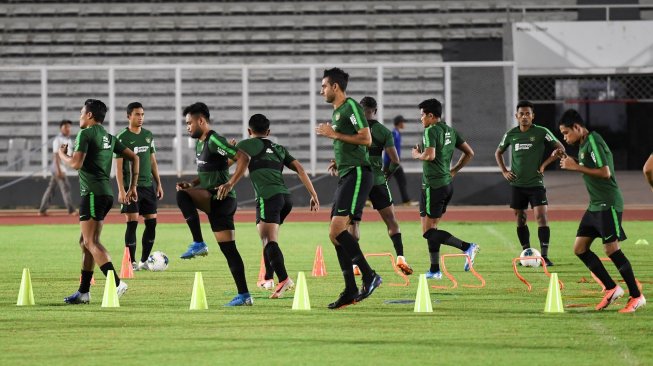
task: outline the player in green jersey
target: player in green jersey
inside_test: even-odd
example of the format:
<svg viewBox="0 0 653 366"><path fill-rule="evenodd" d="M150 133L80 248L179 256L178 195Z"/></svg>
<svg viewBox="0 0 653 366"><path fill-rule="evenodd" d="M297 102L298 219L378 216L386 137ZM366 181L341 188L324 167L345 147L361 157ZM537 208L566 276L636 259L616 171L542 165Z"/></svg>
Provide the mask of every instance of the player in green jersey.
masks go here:
<svg viewBox="0 0 653 366"><path fill-rule="evenodd" d="M329 235L331 241L334 245L345 282L345 288L337 300L327 306L331 309L338 309L363 300L372 294L375 289L382 283L382 279L369 265L360 247L358 240L348 230L351 221L360 221L364 205L373 184L373 177L370 165L367 148L372 142L369 128L361 106L354 100L345 95L349 75L339 68L324 70L320 93L334 108L331 123L320 123L316 128L316 134L333 140L335 158L339 179L332 208ZM362 286L359 292L357 288L353 270L353 264L357 265L362 273Z"/></svg>
<svg viewBox="0 0 653 366"><path fill-rule="evenodd" d="M82 250L82 265L80 286L77 292L70 296L65 298L64 302L71 304L90 303L90 287L94 268L97 264L106 277L109 270L113 270L119 298L125 293L128 287L126 282L121 281L111 261L110 254L100 241L104 218L110 210L113 203L113 191L110 184L110 174L112 163L112 153L119 154L132 162L132 171L133 175L123 203L127 203L137 200L137 179L139 172L139 157L106 131L102 125L107 111L106 105L99 100L87 99L82 107L79 121L81 129L77 136L72 157L67 155L67 145L62 144L58 153L61 160L74 169L79 170L81 202L79 211L81 232L79 243Z"/></svg>
<svg viewBox="0 0 653 366"><path fill-rule="evenodd" d="M605 251L619 271L629 290L630 297L625 307L618 311L624 313L633 312L646 304L645 298L638 287L631 264L620 248L619 242L627 238L622 226L623 198L616 181L612 153L602 137L597 133L588 131L582 118L576 110L570 109L563 114L559 123L560 130L567 144L579 146L578 162L571 157L561 154L560 168L582 173L584 182L590 198L589 206L582 219L578 228L574 245L574 252L594 275L601 280L606 289L604 299L596 306L596 310L603 310L624 294L623 289L612 279L599 258L590 248L594 238L602 238Z"/></svg>
<svg viewBox="0 0 653 366"><path fill-rule="evenodd" d="M186 107L183 112L186 122L187 130L192 138L197 139L195 152L198 172L198 177L191 182L180 181L176 186L177 192L176 196L177 202L191 232L193 239L186 252L181 255L181 259L190 259L196 256L204 256L208 254L208 248L202 237L198 209L207 214L212 230L221 250L225 257L237 287L238 293L226 306L234 306L253 305L253 300L249 293L245 276L243 260L236 246L235 237L234 215L237 207L236 196L233 188L245 173L250 157L245 153L229 144L226 139L210 128L210 113L206 104L199 102ZM237 166L233 176L229 172L229 159L234 160Z"/></svg>
<svg viewBox="0 0 653 366"><path fill-rule="evenodd" d="M264 261L271 266L272 272L276 273L279 281L270 298L281 298L285 292L294 288L294 283L287 273L284 262L284 257L278 243L279 228L292 209L292 201L290 193L284 182L282 173L284 166L295 171L311 196L309 203L311 211L317 211L319 207L319 200L311 181L301 164L281 145L271 142L268 138L270 131L270 122L263 114L255 114L250 118L248 131L250 138L242 141L235 146L248 154L251 158L248 166L251 180L256 196L256 224L263 247Z"/></svg>
<svg viewBox="0 0 653 366"><path fill-rule="evenodd" d="M653 151L645 163L643 167L643 171L645 178L652 190L653 190Z"/></svg>
<svg viewBox="0 0 653 366"><path fill-rule="evenodd" d="M548 225L547 212L548 202L543 181L544 169L556 159L555 154L550 155L543 161L546 147L564 152L564 147L547 128L533 124L534 116L534 105L528 101L520 101L517 106L515 117L520 124L505 133L495 153L495 158L505 179L509 181L512 188L512 197L510 206L514 211L517 227L517 235L523 250L530 247L530 235L527 223L527 211L529 202L534 212L538 225L538 236L540 243L541 253L548 267L553 265L548 256L550 236L550 229ZM512 169L508 170L504 162L503 154L511 145Z"/></svg>
<svg viewBox="0 0 653 366"><path fill-rule="evenodd" d="M145 113L141 103L134 102L127 105L127 117L130 124L115 137L139 156L140 168L137 191L138 201L121 205L121 213L125 214L126 223L125 240L125 245L129 250L134 270L148 270L147 261L153 247L156 233L157 215L157 199L161 200L164 196L155 155L156 151L153 135L150 131L142 127ZM119 199L122 203L126 195L126 189L131 178L128 164L124 164L121 156L116 154L116 177L119 194ZM140 262L136 262L136 233L139 215L144 217L145 229L142 236L142 250ZM156 190L153 185L153 178L156 183Z"/></svg>
<svg viewBox="0 0 653 366"><path fill-rule="evenodd" d="M470 259L464 263L464 270L468 272L480 247L476 244L463 241L446 231L438 229L439 221L444 214L453 195L453 189L452 178L473 158L474 153L470 145L464 141L457 131L444 123L441 119L442 111L442 104L436 99L429 99L420 103L418 107L421 113L421 123L425 129L423 135L422 148L416 147L412 149L412 158L422 161L423 170L422 189L420 201L420 213L423 235L427 241L430 258L430 267L425 276L430 279L441 279L442 275L439 264L440 254L440 246L444 244L452 246L464 252ZM460 150L462 154L457 163L451 167L454 149Z"/></svg>

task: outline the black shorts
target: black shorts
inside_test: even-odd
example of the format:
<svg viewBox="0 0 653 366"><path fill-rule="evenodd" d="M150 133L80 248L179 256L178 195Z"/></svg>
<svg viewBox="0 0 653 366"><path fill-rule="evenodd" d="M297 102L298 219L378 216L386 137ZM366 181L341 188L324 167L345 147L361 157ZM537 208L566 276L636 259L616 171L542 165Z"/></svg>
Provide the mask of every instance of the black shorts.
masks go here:
<svg viewBox="0 0 653 366"><path fill-rule="evenodd" d="M121 204L121 213L137 213L142 216L146 215L155 214L157 213L157 200L156 193L153 186L138 186L137 188L138 200L127 205Z"/></svg>
<svg viewBox="0 0 653 366"><path fill-rule="evenodd" d="M365 203L373 184L373 175L370 167L356 167L339 180L335 194L331 213L331 217L336 216L348 216L354 221L360 221Z"/></svg>
<svg viewBox="0 0 653 366"><path fill-rule="evenodd" d="M89 221L91 218L96 221L103 221L105 217L112 207L113 203L113 197L109 195L95 195L92 193L81 197L81 201L79 211L79 221Z"/></svg>
<svg viewBox="0 0 653 366"><path fill-rule="evenodd" d="M291 212L293 203L290 194L277 194L267 199L264 199L260 197L256 199L256 222L257 224L262 221L268 223L282 224L289 213Z"/></svg>
<svg viewBox="0 0 653 366"><path fill-rule="evenodd" d="M388 186L386 181L386 183L372 186L369 194L369 198L375 210L381 210L390 206L393 204L391 193Z"/></svg>
<svg viewBox="0 0 653 366"><path fill-rule="evenodd" d="M519 210L524 210L528 208L529 202L532 208L543 205L548 205L548 201L546 195L546 189L543 187L520 187L512 186L512 197L510 205L511 208Z"/></svg>
<svg viewBox="0 0 653 366"><path fill-rule="evenodd" d="M235 198L229 196L222 200L218 200L216 194L216 190L208 190L212 193L211 200L211 212L207 214L213 232L218 232L228 230L235 230L234 221L234 217L237 207L237 202Z"/></svg>
<svg viewBox="0 0 653 366"><path fill-rule="evenodd" d="M586 211L582 218L578 228L576 236L578 237L601 238L604 244L611 243L618 239L620 242L628 239L621 225L622 217L622 212L618 212L613 207L609 210L599 211Z"/></svg>
<svg viewBox="0 0 653 366"><path fill-rule="evenodd" d="M453 186L451 182L449 184L435 189L428 186L422 189L419 203L420 215L422 217L428 216L430 218L439 218L443 216L453 195Z"/></svg>

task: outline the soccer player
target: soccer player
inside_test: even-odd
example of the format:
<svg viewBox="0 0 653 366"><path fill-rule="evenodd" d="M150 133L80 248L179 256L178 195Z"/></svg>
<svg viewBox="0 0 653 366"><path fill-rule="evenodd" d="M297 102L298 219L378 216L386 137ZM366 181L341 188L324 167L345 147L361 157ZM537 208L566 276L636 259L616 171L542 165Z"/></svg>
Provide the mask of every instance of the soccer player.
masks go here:
<svg viewBox="0 0 653 366"><path fill-rule="evenodd" d="M597 132L588 131L581 116L576 110L570 109L563 114L559 123L560 130L567 144L579 146L578 162L571 157L561 154L560 165L563 169L582 173L584 182L590 198L589 206L582 218L578 228L574 245L574 252L594 275L601 280L606 289L605 295L601 302L596 306L596 310L603 310L624 294L623 290L611 277L598 257L590 248L594 238L602 238L605 251L619 271L629 290L630 297L625 307L618 312L625 313L633 312L646 304L645 298L638 288L631 264L620 248L619 242L626 240L626 235L622 227L623 199L615 177L612 153L605 141Z"/></svg>
<svg viewBox="0 0 653 366"><path fill-rule="evenodd" d="M183 111L188 132L192 138L197 139L195 152L198 172L198 177L191 182L180 181L176 186L177 192L176 197L178 205L192 234L193 241L181 256L182 260L208 255L208 248L203 239L197 209L207 214L212 230L221 250L225 257L239 293L226 306L251 306L254 302L248 291L242 258L236 246L235 237L234 215L237 208L236 195L232 189L246 171L250 158L247 154L229 144L225 138L210 128L210 113L206 104L198 102L186 107ZM229 159L235 160L237 167L232 177L229 172Z"/></svg>
<svg viewBox="0 0 653 366"><path fill-rule="evenodd" d="M643 167L643 172L646 179L646 180L653 191L653 151L645 163Z"/></svg>
<svg viewBox="0 0 653 366"><path fill-rule="evenodd" d="M407 190L407 183L405 174L402 166L400 164L393 173L388 175L388 183L393 176L396 180L402 199L402 204L410 206L418 203L411 200ZM401 158L401 130L404 129L406 119L401 115L397 115L393 121L394 127L392 131L392 136L394 140L394 144L398 157ZM384 154L384 170L388 170L391 161L389 154Z"/></svg>
<svg viewBox="0 0 653 366"><path fill-rule="evenodd" d="M369 195L370 200L374 209L378 211L386 226L397 256L396 265L404 274L409 275L413 273L413 269L408 264L404 256L402 237L399 226L395 216L393 201L387 181L385 176L390 176L400 168L400 160L394 142L393 135L389 129L375 119L377 110L377 103L374 98L367 96L361 100L360 104L364 109L365 117L368 122L371 135L372 143L369 149L369 158L373 173L373 185ZM383 151L390 160L386 171L384 173L382 155ZM359 222L353 221L352 223L357 226ZM354 231L358 234L358 228Z"/></svg>
<svg viewBox="0 0 653 366"><path fill-rule="evenodd" d="M144 109L140 102L132 102L127 107L127 117L130 125L116 135L117 139L139 156L140 167L138 181L138 201L121 205L121 213L125 214L126 223L125 240L125 246L129 248L130 256L134 270L148 270L147 261L153 247L156 233L157 215L157 199L161 200L164 196L155 155L156 151L152 132L142 127L144 119ZM126 190L131 180L130 171L128 164L124 164L121 155L114 155L117 164L116 177L120 201L125 202ZM142 236L142 249L140 261L136 262L136 233L139 215L144 216L145 229ZM156 191L153 185L153 177L156 182Z"/></svg>
<svg viewBox="0 0 653 366"><path fill-rule="evenodd" d="M103 225L103 220L113 205L113 193L110 183L110 175L113 153L119 154L132 162L132 178L125 197L125 204L137 200L137 178L139 174L139 160L138 156L105 130L102 125L107 111L106 105L99 100L87 99L82 107L79 121L81 130L77 135L72 157L67 155L67 145L62 144L58 152L60 160L74 169L79 170L81 202L79 211L81 232L80 241L82 252L82 259L81 282L78 291L63 300L69 304L90 303L90 286L94 268L96 263L106 277L109 270L113 270L118 296L122 296L128 289L127 283L121 280L114 268L109 253L100 241L100 237Z"/></svg>
<svg viewBox="0 0 653 366"><path fill-rule="evenodd" d="M469 256L471 264L474 264L475 257L479 250L479 245L463 241L446 231L438 229L439 221L446 211L453 194L452 178L474 157L474 152L470 146L455 129L447 125L441 120L442 110L442 105L436 98L422 101L418 106L421 112L421 121L424 128L422 149L417 146L412 149L412 158L422 161L423 171L422 188L419 206L423 235L427 241L430 258L430 267L426 274L427 279L441 279L442 275L439 264L440 248L442 244L453 246ZM455 166L451 167L454 148L460 150L462 154ZM464 265L464 270L469 272L470 264L466 261Z"/></svg>
<svg viewBox="0 0 653 366"><path fill-rule="evenodd" d="M512 196L510 206L514 211L517 227L517 235L523 250L530 247L530 234L527 222L527 211L529 202L534 212L538 225L538 237L540 242L541 254L548 267L554 264L548 257L550 234L550 229L548 225L547 212L548 202L543 181L544 169L557 158L553 154L543 161L546 146L557 150L564 151L564 147L548 129L533 123L535 117L533 103L523 100L518 103L515 117L520 124L505 133L495 153L495 159L505 179L509 181L512 188ZM514 146L511 150L512 161L511 170L507 169L502 155L510 146Z"/></svg>
<svg viewBox="0 0 653 366"><path fill-rule="evenodd" d="M60 145L66 144L72 152L72 145L70 137L72 122L69 120L62 120L59 125L60 132L53 140L53 158L51 166L51 171L52 175L48 186L43 196L39 210L39 216L47 216L47 210L55 193L55 184L59 187L65 206L68 210L68 214L75 214L75 209L71 199L70 188L70 184L66 172L65 166L59 158L58 152Z"/></svg>
<svg viewBox="0 0 653 366"><path fill-rule="evenodd" d="M318 197L311 182L302 165L281 145L273 143L267 138L270 133L270 122L263 114L255 114L250 118L248 131L250 138L242 141L235 146L248 154L251 158L248 165L251 181L256 194L256 224L262 242L264 254L264 260L269 263L274 273L276 273L279 281L270 298L281 298L285 292L294 288L294 283L287 273L284 262L284 257L278 243L279 228L292 209L293 204L290 193L284 182L282 174L284 166L295 171L311 196L309 204L311 211L317 211L319 207Z"/></svg>
<svg viewBox="0 0 653 366"><path fill-rule="evenodd" d="M348 230L351 221L360 221L365 202L373 184L373 177L370 165L367 147L372 143L369 127L361 106L354 100L345 96L349 75L339 68L324 70L320 94L324 96L326 102L333 105L332 123L320 123L316 128L316 134L333 140L334 151L339 180L334 198L329 229L329 237L335 248L345 283L345 288L336 301L328 305L328 309L338 309L361 301L370 296L382 282L382 278L370 267L361 249L357 239ZM353 270L353 263L358 266L362 274L362 286L359 292L357 288Z"/></svg>

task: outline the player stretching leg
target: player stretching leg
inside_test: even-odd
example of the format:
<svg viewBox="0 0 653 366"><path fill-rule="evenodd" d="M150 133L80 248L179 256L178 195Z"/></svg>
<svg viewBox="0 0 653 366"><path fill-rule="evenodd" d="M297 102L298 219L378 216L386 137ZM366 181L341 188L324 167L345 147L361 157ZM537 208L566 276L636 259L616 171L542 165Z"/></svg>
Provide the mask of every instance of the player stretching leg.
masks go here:
<svg viewBox="0 0 653 366"><path fill-rule="evenodd" d="M234 215L237 207L236 196L232 189L245 173L250 159L248 155L229 144L226 139L210 128L210 114L208 108L204 103L199 102L186 107L183 112L190 137L197 139L196 150L198 177L191 182L179 182L176 187L177 191L177 203L191 232L193 239L186 252L181 255L181 259L189 259L208 254L208 248L202 237L198 209L207 214L212 230L221 250L225 257L239 293L226 306L252 305L253 301L248 291L242 258L236 246L235 237ZM237 165L234 175L230 176L228 159L234 160Z"/></svg>
<svg viewBox="0 0 653 366"><path fill-rule="evenodd" d="M113 204L113 193L110 183L110 174L113 153L118 154L132 162L132 178L123 203L127 204L137 200L137 180L139 173L139 157L107 132L102 125L107 111L106 105L99 100L87 99L81 110L80 121L80 131L77 136L72 157L67 155L67 145L61 145L59 152L60 159L69 166L79 171L81 202L79 211L81 232L80 241L82 252L82 259L81 282L78 291L63 300L69 304L90 303L90 286L94 268L96 263L106 277L109 270L113 270L119 298L125 293L128 287L126 282L121 281L111 261L109 253L100 241L100 237L103 225L103 220Z"/></svg>
<svg viewBox="0 0 653 366"><path fill-rule="evenodd" d="M561 168L582 173L584 182L590 198L589 206L582 218L578 228L574 248L574 252L594 275L601 280L606 289L605 295L601 302L596 306L596 310L603 310L624 294L623 290L611 277L598 257L590 248L594 238L602 238L605 251L619 271L629 290L630 297L625 307L618 312L625 313L634 312L646 304L646 299L639 289L630 262L620 248L619 243L627 238L621 225L623 209L623 199L614 174L613 154L599 133L588 131L578 111L571 109L565 112L560 120L559 128L567 144L579 146L578 162L563 154L560 163Z"/></svg>
<svg viewBox="0 0 653 366"><path fill-rule="evenodd" d="M157 201L163 198L163 192L155 155L156 151L153 135L150 131L142 127L145 113L142 104L134 101L127 106L127 117L130 125L116 135L117 139L139 156L140 166L137 191L139 200L121 206L121 213L125 214L126 223L125 240L125 246L129 248L130 256L134 270L148 270L147 261L153 247L156 233L157 215ZM116 172L116 177L119 193L119 199L122 203L126 194L126 189L131 178L128 164L123 164L122 156L114 155L117 167ZM142 236L142 248L140 262L136 262L136 233L139 215L144 217L145 229ZM153 177L156 182L156 191L153 185Z"/></svg>
<svg viewBox="0 0 653 366"><path fill-rule="evenodd" d="M439 263L439 253L441 244L449 245L459 249L468 255L472 264L479 249L477 244L465 242L446 231L438 229L439 221L444 214L453 195L453 189L452 178L473 158L474 152L470 146L455 129L447 125L441 120L442 106L437 99L428 99L419 104L422 125L425 129L423 135L423 150L416 147L412 149L412 157L422 161L423 169L422 191L420 201L420 213L423 233L423 237L427 240L431 263L430 268L426 273L426 277L430 279L441 279L442 275ZM455 147L463 153L456 165L450 168ZM470 267L469 263L465 261L464 270L469 271Z"/></svg>
<svg viewBox="0 0 653 366"><path fill-rule="evenodd" d="M360 221L365 200L368 196L373 183L373 177L369 162L367 146L371 143L370 131L361 106L345 94L349 75L339 68L333 68L324 71L320 92L333 107L332 123L320 123L316 128L316 134L332 139L339 179L333 202L329 232L330 240L334 245L345 282L345 288L337 300L327 306L331 309L338 309L363 300L372 294L382 282L382 278L371 268L362 252L358 241L348 230L351 221ZM357 288L353 271L353 264L357 265L362 273L362 286L359 292Z"/></svg>

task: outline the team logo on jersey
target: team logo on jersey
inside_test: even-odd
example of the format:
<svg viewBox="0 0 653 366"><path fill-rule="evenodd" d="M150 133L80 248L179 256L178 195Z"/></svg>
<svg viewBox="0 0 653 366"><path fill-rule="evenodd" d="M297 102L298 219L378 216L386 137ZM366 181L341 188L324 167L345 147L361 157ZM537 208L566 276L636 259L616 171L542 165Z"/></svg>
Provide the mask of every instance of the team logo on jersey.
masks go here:
<svg viewBox="0 0 653 366"><path fill-rule="evenodd" d="M535 137L530 137L530 141L533 142L535 141Z"/></svg>
<svg viewBox="0 0 653 366"><path fill-rule="evenodd" d="M272 149L268 148L266 149L266 153L271 154L273 153Z"/></svg>
<svg viewBox="0 0 653 366"><path fill-rule="evenodd" d="M336 120L339 120L340 118L340 113L338 112L336 112L334 116L335 121Z"/></svg>
<svg viewBox="0 0 653 366"><path fill-rule="evenodd" d="M545 135L545 140L549 142L553 141L552 140L551 136L548 134Z"/></svg>
<svg viewBox="0 0 653 366"><path fill-rule="evenodd" d="M145 139L146 143L148 143L148 145L151 141L151 137L150 139L149 137Z"/></svg>
<svg viewBox="0 0 653 366"><path fill-rule="evenodd" d="M149 148L148 146L138 146L133 148L135 149L133 150L135 154L144 153L142 152L147 152Z"/></svg>
<svg viewBox="0 0 653 366"><path fill-rule="evenodd" d="M350 120L353 125L357 125L357 121L355 116L353 115L351 115L350 118Z"/></svg>
<svg viewBox="0 0 653 366"><path fill-rule="evenodd" d="M445 135L445 141L444 145L447 146L445 145L451 144L452 140L451 139L451 134L450 132L446 132Z"/></svg>
<svg viewBox="0 0 653 366"><path fill-rule="evenodd" d="M109 141L109 137L107 136L103 136L102 140L103 144L103 149L111 149L111 145Z"/></svg>
<svg viewBox="0 0 653 366"><path fill-rule="evenodd" d="M217 150L217 151L220 155L225 156L227 155L226 151L218 147Z"/></svg>

